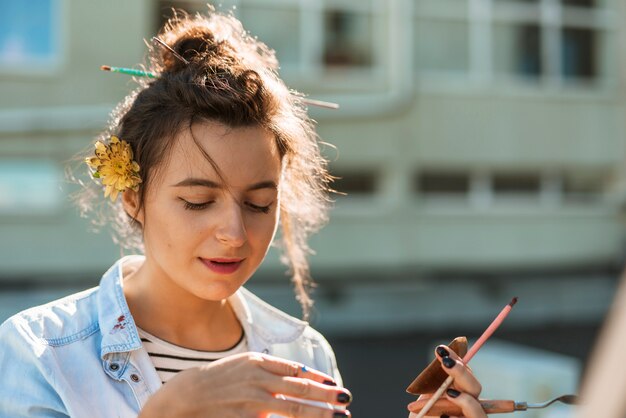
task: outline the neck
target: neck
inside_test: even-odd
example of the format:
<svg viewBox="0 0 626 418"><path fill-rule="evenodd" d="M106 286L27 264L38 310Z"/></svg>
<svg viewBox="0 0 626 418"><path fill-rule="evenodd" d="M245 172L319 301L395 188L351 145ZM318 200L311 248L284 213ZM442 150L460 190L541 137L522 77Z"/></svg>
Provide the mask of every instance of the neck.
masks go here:
<svg viewBox="0 0 626 418"><path fill-rule="evenodd" d="M174 283L155 266L147 257L143 264L129 274L124 274L124 293L136 324L149 333L174 344L188 348L207 351L217 351L229 348L241 337L242 328L227 299L215 301L199 298Z"/></svg>

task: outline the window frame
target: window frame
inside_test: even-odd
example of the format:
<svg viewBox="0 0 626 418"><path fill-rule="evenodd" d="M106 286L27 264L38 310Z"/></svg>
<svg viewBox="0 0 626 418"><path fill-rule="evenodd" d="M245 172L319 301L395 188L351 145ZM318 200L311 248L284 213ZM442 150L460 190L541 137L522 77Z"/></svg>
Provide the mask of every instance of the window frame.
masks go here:
<svg viewBox="0 0 626 418"><path fill-rule="evenodd" d="M500 87L497 91L509 93L521 90L527 92L533 88L542 93L582 90L605 94L611 92L618 81L617 63L613 61L609 46L619 42L617 14L615 0L607 0L602 4L591 8L562 5L559 0L538 0L537 4L496 3L498 0L467 0L467 11L455 12L444 7L437 11L429 11L419 5L424 0L412 0L416 5L413 20L415 29L420 20L434 21L432 20L456 21L463 20L469 24L467 43L469 57L468 72L460 74L456 71L445 72L435 71L415 71L419 85L442 87L451 86L458 89L460 80L464 81L470 89ZM519 74L505 74L495 72L494 41L494 25L528 23L536 24L540 27L541 57L544 67L536 79L525 77ZM591 29L601 40L596 41L596 59L597 75L590 80L564 77L561 64L562 50L562 32L565 28L584 29Z"/></svg>
<svg viewBox="0 0 626 418"><path fill-rule="evenodd" d="M52 14L51 18L51 28L52 50L50 56L42 59L29 57L27 61L15 64L9 64L0 59L0 76L7 76L46 77L58 75L62 69L66 59L66 43L68 27L67 22L67 0L48 0L51 5Z"/></svg>

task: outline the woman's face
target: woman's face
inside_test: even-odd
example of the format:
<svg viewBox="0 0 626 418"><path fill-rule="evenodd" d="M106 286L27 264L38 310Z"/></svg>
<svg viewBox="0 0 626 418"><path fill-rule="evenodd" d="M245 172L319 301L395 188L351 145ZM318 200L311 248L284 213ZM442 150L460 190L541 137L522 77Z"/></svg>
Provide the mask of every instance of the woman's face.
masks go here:
<svg viewBox="0 0 626 418"><path fill-rule="evenodd" d="M142 223L147 265L156 280L164 280L167 288L173 285L204 300L221 300L231 295L248 280L261 263L275 234L278 221L280 192L281 161L274 136L261 127L230 128L218 123L204 123L194 125L176 138L168 161L159 169L154 181L147 190L144 206L137 219ZM221 171L222 179L194 142L192 134Z"/></svg>

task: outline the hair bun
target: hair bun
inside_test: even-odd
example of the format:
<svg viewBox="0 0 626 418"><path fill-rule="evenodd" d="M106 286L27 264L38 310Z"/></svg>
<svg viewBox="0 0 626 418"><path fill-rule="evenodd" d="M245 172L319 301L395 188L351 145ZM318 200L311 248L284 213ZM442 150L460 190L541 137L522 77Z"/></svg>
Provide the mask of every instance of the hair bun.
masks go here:
<svg viewBox="0 0 626 418"><path fill-rule="evenodd" d="M207 27L201 26L182 27L175 28L162 34L161 39L177 53L185 59L190 62L202 60L208 61L211 57L217 57L223 55L229 55L224 47L225 41L217 41L215 36L211 30ZM161 53L162 64L165 72L176 72L184 69L188 65L166 48L162 48Z"/></svg>
<svg viewBox="0 0 626 418"><path fill-rule="evenodd" d="M241 23L234 16L217 13L213 6L209 6L209 12L206 16L198 15L193 16L183 11L174 10L174 14L163 27L157 37L176 52L176 54L164 47L155 45L150 47L150 65L154 72L165 73L174 73L182 71L189 67L183 60L189 61L199 74L209 72L214 72L218 69L227 69L227 72L240 72L247 68L257 71L278 71L278 64L274 51L248 34L244 29ZM179 54L184 60L175 55Z"/></svg>

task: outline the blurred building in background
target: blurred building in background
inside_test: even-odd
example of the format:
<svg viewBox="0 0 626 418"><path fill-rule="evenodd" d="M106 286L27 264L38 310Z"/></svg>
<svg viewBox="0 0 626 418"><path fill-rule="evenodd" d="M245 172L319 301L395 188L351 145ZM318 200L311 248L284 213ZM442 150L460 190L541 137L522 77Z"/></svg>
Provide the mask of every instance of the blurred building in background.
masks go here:
<svg viewBox="0 0 626 418"><path fill-rule="evenodd" d="M222 0L217 9L232 10L250 32L276 50L285 82L312 98L339 102L340 110L310 108L322 139L338 147L325 147L339 191L329 225L313 238L312 272L318 284L314 322L340 349L365 338L384 338L374 351L407 362L417 346L410 336L431 340L479 332L514 294L521 299L503 334L513 341L584 359L611 299L623 260L625 231L621 221L626 133L626 4L618 0ZM17 310L97 283L101 274L121 253L104 232L95 236L67 197L76 188L65 179L64 169L78 151L92 146L93 138L105 126L110 110L135 86L127 76L100 72L99 65L136 66L145 54L144 38L149 40L174 7L192 11L206 11L205 1L147 0L121 1L33 0L26 2L0 0L0 320ZM300 315L277 255L272 253L251 285L260 295L294 314ZM399 372L409 383L427 352L420 352L413 365Z"/></svg>

